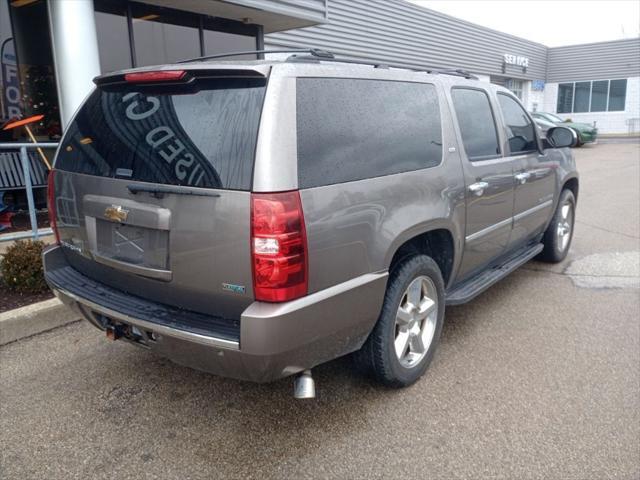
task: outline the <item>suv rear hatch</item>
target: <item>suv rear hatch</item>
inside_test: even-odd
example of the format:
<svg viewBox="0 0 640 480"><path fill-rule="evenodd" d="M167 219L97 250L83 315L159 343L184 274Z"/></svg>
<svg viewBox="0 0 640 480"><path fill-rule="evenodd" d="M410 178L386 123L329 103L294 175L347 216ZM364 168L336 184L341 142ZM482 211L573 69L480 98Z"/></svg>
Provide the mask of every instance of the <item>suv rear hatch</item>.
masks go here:
<svg viewBox="0 0 640 480"><path fill-rule="evenodd" d="M57 154L53 183L56 221L62 249L69 264L87 277L129 294L180 308L236 319L253 300L250 242L250 194L257 137L267 79L261 72L250 70L199 70L144 72L99 79L97 88L85 102L67 129Z"/></svg>

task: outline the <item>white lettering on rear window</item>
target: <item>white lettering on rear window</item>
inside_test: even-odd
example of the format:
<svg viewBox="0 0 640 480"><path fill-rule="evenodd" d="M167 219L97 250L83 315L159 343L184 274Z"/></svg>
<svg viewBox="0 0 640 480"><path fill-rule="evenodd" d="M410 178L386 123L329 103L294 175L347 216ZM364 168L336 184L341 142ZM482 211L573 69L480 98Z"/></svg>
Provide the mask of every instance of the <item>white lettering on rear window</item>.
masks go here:
<svg viewBox="0 0 640 480"><path fill-rule="evenodd" d="M204 174L201 167L195 164L195 158L193 154L185 151L186 147L183 142L176 138L174 131L170 127L162 125L149 130L145 137L145 141L169 164L174 164L174 173L179 180L184 181L189 185L198 185ZM126 103L133 100L126 108L125 113L126 117L133 121L139 121L148 118L160 109L160 100L156 97L151 96L141 97L140 92L132 92L123 96L122 101Z"/></svg>

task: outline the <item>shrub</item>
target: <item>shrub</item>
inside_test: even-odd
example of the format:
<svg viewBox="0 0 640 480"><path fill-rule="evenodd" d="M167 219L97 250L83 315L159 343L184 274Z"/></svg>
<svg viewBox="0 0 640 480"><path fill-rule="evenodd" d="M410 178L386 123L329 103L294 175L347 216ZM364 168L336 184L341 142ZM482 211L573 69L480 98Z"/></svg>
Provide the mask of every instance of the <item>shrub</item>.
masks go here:
<svg viewBox="0 0 640 480"><path fill-rule="evenodd" d="M44 243L40 241L17 241L7 249L0 267L4 284L11 290L22 293L40 293L48 288L44 278L41 255L44 247Z"/></svg>

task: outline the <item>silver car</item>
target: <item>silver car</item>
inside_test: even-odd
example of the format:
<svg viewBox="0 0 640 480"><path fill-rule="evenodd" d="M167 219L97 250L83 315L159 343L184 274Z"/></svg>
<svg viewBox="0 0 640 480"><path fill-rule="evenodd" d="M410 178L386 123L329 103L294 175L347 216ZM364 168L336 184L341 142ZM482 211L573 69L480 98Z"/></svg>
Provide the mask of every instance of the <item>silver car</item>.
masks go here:
<svg viewBox="0 0 640 480"><path fill-rule="evenodd" d="M66 130L49 179L49 208L57 243L44 253L45 278L57 296L113 340L121 339L155 351L181 364L228 377L264 382L295 374L297 397L314 396L311 368L349 353L382 384L398 388L412 384L425 372L434 354L444 320L445 306L465 303L534 256L557 263L565 258L571 242L578 189L578 172L568 147L576 143L575 133L563 127L552 128L542 140L529 114L507 89L479 81L463 71L416 71L343 61L315 50L279 61L199 61L111 73L97 78L95 87Z"/></svg>

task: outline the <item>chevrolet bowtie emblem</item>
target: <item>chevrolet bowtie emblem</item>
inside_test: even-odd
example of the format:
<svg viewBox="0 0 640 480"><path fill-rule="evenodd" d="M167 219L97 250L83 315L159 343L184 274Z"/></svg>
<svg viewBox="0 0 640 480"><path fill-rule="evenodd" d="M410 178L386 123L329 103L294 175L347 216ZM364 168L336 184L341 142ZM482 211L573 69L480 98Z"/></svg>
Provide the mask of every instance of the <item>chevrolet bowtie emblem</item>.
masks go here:
<svg viewBox="0 0 640 480"><path fill-rule="evenodd" d="M105 209L104 216L109 220L116 222L125 222L128 216L129 210L124 209L120 206L113 205Z"/></svg>

